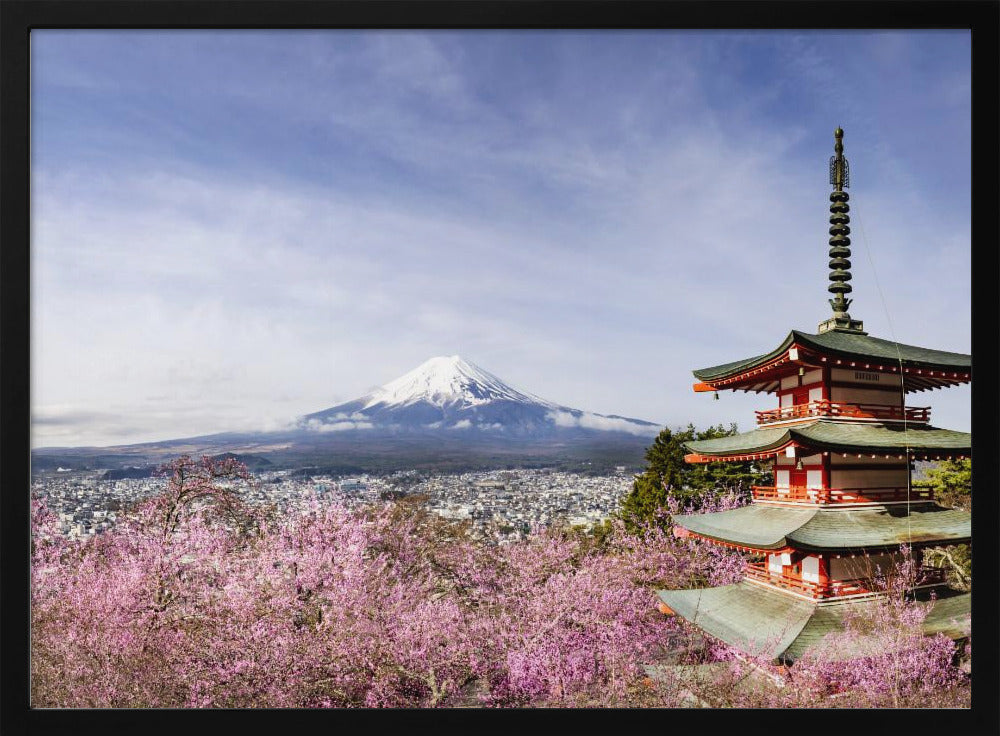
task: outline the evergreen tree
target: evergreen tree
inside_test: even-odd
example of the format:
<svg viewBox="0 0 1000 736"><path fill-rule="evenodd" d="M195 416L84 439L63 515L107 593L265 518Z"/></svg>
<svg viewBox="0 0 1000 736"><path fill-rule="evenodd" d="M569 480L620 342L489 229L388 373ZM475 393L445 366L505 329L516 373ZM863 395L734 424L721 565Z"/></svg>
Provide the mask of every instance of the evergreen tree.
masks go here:
<svg viewBox="0 0 1000 736"><path fill-rule="evenodd" d="M924 479L915 483L915 487L932 489L937 502L948 507L971 511L972 495L972 480L971 459L953 459L942 461L935 467L928 470Z"/></svg>
<svg viewBox="0 0 1000 736"><path fill-rule="evenodd" d="M937 502L942 505L971 512L972 496L972 480L971 459L953 459L939 462L935 467L928 470L924 479L914 483L914 487L931 489ZM966 544L931 548L924 551L924 559L928 564L948 570L949 582L954 586L963 590L971 590L972 559L971 545Z"/></svg>
<svg viewBox="0 0 1000 736"><path fill-rule="evenodd" d="M737 433L736 424L727 427L721 424L699 431L690 423L686 429L677 432L665 427L646 451L645 458L648 464L644 472L635 479L632 491L624 500L620 515L629 527L633 529L648 522L661 523L665 520L668 499L672 498L691 508L699 508L707 495L728 492L749 493L751 484L765 484L765 472L751 462L718 462L689 464L684 461L684 456L689 453L683 445L688 442L729 436Z"/></svg>

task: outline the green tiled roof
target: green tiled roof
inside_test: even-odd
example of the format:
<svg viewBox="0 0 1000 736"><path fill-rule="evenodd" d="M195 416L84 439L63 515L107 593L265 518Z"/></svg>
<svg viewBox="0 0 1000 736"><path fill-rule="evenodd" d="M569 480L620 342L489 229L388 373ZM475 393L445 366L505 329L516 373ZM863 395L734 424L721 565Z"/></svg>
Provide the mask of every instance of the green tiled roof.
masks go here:
<svg viewBox="0 0 1000 736"><path fill-rule="evenodd" d="M932 504L911 505L909 515L905 505L843 510L835 509L822 509L805 524L787 535L788 541L796 548L818 550L893 547L906 543L923 543L927 542L960 543L971 539L971 513L963 511L945 508Z"/></svg>
<svg viewBox="0 0 1000 736"><path fill-rule="evenodd" d="M760 549L776 549L786 546L787 536L804 525L818 512L818 508L806 508L802 509L751 504L740 508L712 513L681 515L675 517L675 523L688 530L710 538Z"/></svg>
<svg viewBox="0 0 1000 736"><path fill-rule="evenodd" d="M703 589L657 591L659 598L677 614L698 626L708 634L738 648L742 651L776 659L782 655L799 635L812 616L816 604L787 595L773 592L765 588L745 581L732 585Z"/></svg>
<svg viewBox="0 0 1000 736"><path fill-rule="evenodd" d="M788 427L775 427L758 429L747 432L706 440L698 440L685 443L685 447L691 451L699 454L723 456L731 454L747 454L780 447L787 443L790 438Z"/></svg>
<svg viewBox="0 0 1000 736"><path fill-rule="evenodd" d="M966 617L970 614L971 594L965 593L949 597L941 596L937 599L922 625L923 631L928 635L941 633L953 639L963 638L970 633L970 623Z"/></svg>
<svg viewBox="0 0 1000 736"><path fill-rule="evenodd" d="M742 580L739 584L706 589L657 591L659 598L677 614L697 625L708 634L748 653L759 654L773 660L783 659L789 661L799 659L807 650L819 646L825 636L843 630L845 616L850 612L862 612L873 603L869 601L858 601L821 605ZM924 634L944 633L952 638L961 638L969 633L964 620L970 611L971 596L944 589L934 603L922 626ZM859 637L854 648L840 646L830 654L838 658L857 656L866 652L865 640Z"/></svg>
<svg viewBox="0 0 1000 736"><path fill-rule="evenodd" d="M971 516L968 512L943 508L932 503L911 504L908 514L905 505L882 506L843 509L825 508L804 509L756 504L721 512L675 516L676 524L690 531L716 540L758 549L777 549L787 546L807 550L854 550L896 547L905 543L960 543L971 539Z"/></svg>
<svg viewBox="0 0 1000 736"><path fill-rule="evenodd" d="M821 646L826 635L843 631L845 616L850 612L862 613L873 603L862 601L853 603L848 602L816 607L813 615L797 637L784 652L784 658L790 661L798 660L807 650ZM953 639L963 638L969 634L967 616L971 613L971 594L957 594L953 591L938 589L942 597L934 602L921 626L924 635L943 633ZM836 650L828 651L827 655L835 660L868 655L881 650L885 643L852 637L850 643L838 640ZM921 591L922 597L926 597L926 591Z"/></svg>
<svg viewBox="0 0 1000 736"><path fill-rule="evenodd" d="M906 365L937 370L967 371L971 369L971 355L943 351L896 343L892 341L861 334L836 331L831 331L820 334L813 334L792 330L782 343L771 352L745 359L693 371L698 380L707 381L721 379L755 367L781 355L794 343L828 354L866 361L891 361L895 364L901 358Z"/></svg>
<svg viewBox="0 0 1000 736"><path fill-rule="evenodd" d="M825 636L843 631L845 613L850 610L857 611L867 608L871 603L861 601L819 606L814 606L813 614L798 636L786 649L783 654L785 659L793 662L801 657L807 650L820 646ZM839 642L838 652L844 659L863 654L860 647L848 650L844 649L844 642ZM855 644L861 645L862 641Z"/></svg>
<svg viewBox="0 0 1000 736"><path fill-rule="evenodd" d="M767 362L771 359L787 351L792 342L789 338L777 348L771 352L707 368L693 370L692 372L695 377L703 381L724 378Z"/></svg>
<svg viewBox="0 0 1000 736"><path fill-rule="evenodd" d="M818 419L809 423L790 426L765 428L719 438L684 443L689 450L698 454L723 457L730 455L749 454L779 448L792 440L811 448L841 452L872 452L901 451L907 446L916 450L939 450L943 452L971 452L971 434L912 423L904 429L902 425Z"/></svg>

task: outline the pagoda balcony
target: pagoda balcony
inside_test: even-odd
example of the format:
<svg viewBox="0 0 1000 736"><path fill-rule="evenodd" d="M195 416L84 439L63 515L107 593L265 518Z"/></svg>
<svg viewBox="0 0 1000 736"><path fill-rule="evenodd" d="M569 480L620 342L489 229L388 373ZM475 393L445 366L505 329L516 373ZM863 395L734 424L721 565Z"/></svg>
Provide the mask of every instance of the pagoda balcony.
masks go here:
<svg viewBox="0 0 1000 736"><path fill-rule="evenodd" d="M936 567L922 566L918 573L916 587L926 587L930 586L943 585L947 583L946 569Z"/></svg>
<svg viewBox="0 0 1000 736"><path fill-rule="evenodd" d="M819 505L880 503L897 501L933 501L933 491L927 488L885 487L861 488L810 488L803 486L780 487L776 486L751 486L754 501L789 502L803 504L809 503Z"/></svg>
<svg viewBox="0 0 1000 736"><path fill-rule="evenodd" d="M878 593L877 587L868 579L861 578L855 579L816 582L805 580L798 576L770 571L764 563L748 563L745 572L747 579L775 587L815 599L825 599L850 596L867 595L874 595Z"/></svg>
<svg viewBox="0 0 1000 736"><path fill-rule="evenodd" d="M869 578L859 578L843 580L827 580L816 582L803 579L799 576L771 571L764 563L747 562L745 573L747 579L818 600L860 596L874 596L881 592L883 586ZM913 587L928 587L946 584L945 569L921 566Z"/></svg>
<svg viewBox="0 0 1000 736"><path fill-rule="evenodd" d="M879 404L853 404L834 402L827 400L817 400L811 402L755 412L758 425L762 425L791 420L823 417L878 420L903 421L919 423L928 423L930 418L930 407L907 407Z"/></svg>

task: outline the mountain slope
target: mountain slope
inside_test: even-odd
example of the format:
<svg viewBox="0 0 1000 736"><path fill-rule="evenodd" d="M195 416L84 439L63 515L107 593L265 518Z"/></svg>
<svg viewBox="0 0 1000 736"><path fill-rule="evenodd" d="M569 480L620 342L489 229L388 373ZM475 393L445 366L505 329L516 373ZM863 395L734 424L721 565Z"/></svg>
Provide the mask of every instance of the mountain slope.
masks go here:
<svg viewBox="0 0 1000 736"><path fill-rule="evenodd" d="M328 472L380 472L411 468L461 471L486 468L563 466L584 469L621 466L640 467L646 449L661 427L653 423L612 415L602 415L562 406L509 386L496 376L456 356L432 358L414 370L360 398L299 418L290 428L268 432L231 432L123 446L98 448L36 448L31 452L36 472L55 472L55 468L119 468L158 463L181 454L215 454L231 452L282 468L326 468Z"/></svg>
<svg viewBox="0 0 1000 736"><path fill-rule="evenodd" d="M451 430L524 437L544 437L599 432L610 432L652 437L660 430L658 425L640 420L591 413L558 405L510 386L494 375L454 355L432 358L401 377L358 399L307 415L300 420L300 427L311 431L326 432L375 429L416 432Z"/></svg>

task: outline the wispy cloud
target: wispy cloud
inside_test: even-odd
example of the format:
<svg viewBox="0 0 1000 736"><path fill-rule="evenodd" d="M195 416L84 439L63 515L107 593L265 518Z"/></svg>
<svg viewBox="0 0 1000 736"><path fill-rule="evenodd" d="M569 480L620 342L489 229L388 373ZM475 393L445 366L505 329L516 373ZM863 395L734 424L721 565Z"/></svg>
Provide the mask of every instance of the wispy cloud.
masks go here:
<svg viewBox="0 0 1000 736"><path fill-rule="evenodd" d="M968 40L963 34L427 33L116 33L42 31L34 38L32 324L33 406L70 406L80 421L61 425L67 442L117 442L126 434L82 419L115 403L129 421L163 437L273 425L359 396L436 354L465 354L509 382L562 405L674 424L751 417L752 396L707 403L690 393L691 369L769 350L793 327L808 330L826 316L827 159L835 125L844 125L853 174L855 310L873 334L890 336L883 296L899 340L958 351L969 348ZM916 142L932 140L936 176L926 177ZM956 428L968 427L968 401L957 394L950 408ZM34 442L56 440L56 423L36 421ZM937 62L899 65L932 49Z"/></svg>
<svg viewBox="0 0 1000 736"><path fill-rule="evenodd" d="M607 431L616 431L643 436L655 436L661 428L657 426L652 427L638 424L620 417L607 417L586 412L576 415L570 412L556 411L547 415L558 427L575 427Z"/></svg>
<svg viewBox="0 0 1000 736"><path fill-rule="evenodd" d="M304 428L308 430L323 433L353 430L370 429L374 427L373 423L364 419L360 420L343 418L332 421L323 421L311 419L305 423Z"/></svg>

